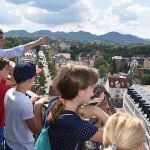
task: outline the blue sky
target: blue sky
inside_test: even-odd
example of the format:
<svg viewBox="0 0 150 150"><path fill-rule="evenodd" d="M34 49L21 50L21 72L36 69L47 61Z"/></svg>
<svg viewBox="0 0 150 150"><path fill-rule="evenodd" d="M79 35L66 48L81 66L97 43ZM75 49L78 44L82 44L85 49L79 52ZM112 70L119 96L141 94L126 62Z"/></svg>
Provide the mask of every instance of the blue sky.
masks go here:
<svg viewBox="0 0 150 150"><path fill-rule="evenodd" d="M32 32L39 30L50 30L54 32L57 31L63 31L67 32L74 31L86 31L94 34L101 35L111 31L116 31L125 34L132 34L144 38L150 38L150 0L1 0L0 9L0 27L5 31L14 30L18 30L22 29L27 31Z"/></svg>

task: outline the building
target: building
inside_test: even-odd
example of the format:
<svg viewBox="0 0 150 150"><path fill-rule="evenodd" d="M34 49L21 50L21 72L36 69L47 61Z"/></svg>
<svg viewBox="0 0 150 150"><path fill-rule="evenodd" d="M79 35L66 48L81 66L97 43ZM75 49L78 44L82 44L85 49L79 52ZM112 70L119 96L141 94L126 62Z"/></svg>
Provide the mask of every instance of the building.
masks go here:
<svg viewBox="0 0 150 150"><path fill-rule="evenodd" d="M84 66L85 65L92 67L94 66L95 58L96 57L92 54L86 53L81 52L83 53L80 53L79 58L79 62L82 62Z"/></svg>
<svg viewBox="0 0 150 150"><path fill-rule="evenodd" d="M150 57L148 59L147 57L144 61L143 66L145 69L150 69Z"/></svg>
<svg viewBox="0 0 150 150"><path fill-rule="evenodd" d="M139 66L143 66L143 65L145 58L139 57L131 57L131 63L133 62L132 61L136 60L137 62L138 67ZM131 65L131 64L130 64L130 65Z"/></svg>
<svg viewBox="0 0 150 150"><path fill-rule="evenodd" d="M60 53L58 54L54 56L53 56L52 60L57 70L59 70L59 69L61 66L66 64L70 61L71 57L70 53Z"/></svg>
<svg viewBox="0 0 150 150"><path fill-rule="evenodd" d="M105 86L106 89L109 94L110 94L113 101L114 106L117 107L122 107L123 95L125 91L126 91L128 87L132 85L132 79L127 77L128 76L119 76L115 75L117 76L108 76Z"/></svg>
<svg viewBox="0 0 150 150"><path fill-rule="evenodd" d="M146 134L147 140L145 145L147 150L149 150L150 148L150 85L143 85L133 84L132 86L128 88L128 90L124 93L123 104L123 109L127 112L133 115L135 115L140 118L143 122L145 126L146 132Z"/></svg>
<svg viewBox="0 0 150 150"><path fill-rule="evenodd" d="M102 85L98 84L97 84L94 89L93 92L93 97L92 95L91 99L88 104L91 105L95 106L95 105L99 107L108 114L110 115L116 112L116 111L112 103L110 94L107 92L107 91Z"/></svg>
<svg viewBox="0 0 150 150"><path fill-rule="evenodd" d="M37 58L35 52L35 50L31 51L26 52L22 57L21 56L19 60L24 61L29 61L35 64L36 64L36 60Z"/></svg>
<svg viewBox="0 0 150 150"><path fill-rule="evenodd" d="M121 56L115 56L111 58L113 59L111 60L114 60L116 68L116 72L118 72L123 71L126 67L127 69L128 64L126 60L126 59Z"/></svg>
<svg viewBox="0 0 150 150"><path fill-rule="evenodd" d="M135 58L134 60L132 60L130 64L130 68L134 68L138 66L138 62Z"/></svg>
<svg viewBox="0 0 150 150"><path fill-rule="evenodd" d="M133 71L133 75L137 77L142 77L142 75L150 74L150 69L140 68L134 68Z"/></svg>

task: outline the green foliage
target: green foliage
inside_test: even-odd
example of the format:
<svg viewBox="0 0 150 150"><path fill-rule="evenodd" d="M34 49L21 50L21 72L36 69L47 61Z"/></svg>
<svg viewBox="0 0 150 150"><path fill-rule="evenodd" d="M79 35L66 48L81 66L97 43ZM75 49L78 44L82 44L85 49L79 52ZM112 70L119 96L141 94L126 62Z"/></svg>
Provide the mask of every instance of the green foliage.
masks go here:
<svg viewBox="0 0 150 150"><path fill-rule="evenodd" d="M90 53L88 52L93 52L97 51L97 50L101 52L107 56L118 56L129 57L141 55L145 56L149 56L150 58L150 52L149 54L150 49L150 45L132 44L126 44L114 42L82 42L76 42L72 43L71 42L70 52L73 59L75 59L81 52L85 52Z"/></svg>
<svg viewBox="0 0 150 150"><path fill-rule="evenodd" d="M20 45L24 43L23 41L17 38L13 38L9 37L10 38L6 38L5 41L4 47L7 48L15 47L16 46Z"/></svg>
<svg viewBox="0 0 150 150"><path fill-rule="evenodd" d="M112 70L112 65L108 63L111 63L111 59L108 57L107 57L100 56L96 58L94 66L96 68L99 70L100 77L102 77L106 75L107 73L112 71L113 69Z"/></svg>
<svg viewBox="0 0 150 150"><path fill-rule="evenodd" d="M147 75L143 75L141 79L142 83L142 84L146 85L150 85L150 74L145 74Z"/></svg>
<svg viewBox="0 0 150 150"><path fill-rule="evenodd" d="M38 66L39 68L43 68L43 65L41 61L38 61Z"/></svg>
<svg viewBox="0 0 150 150"><path fill-rule="evenodd" d="M98 67L104 65L105 61L103 56L100 56L96 58L94 66L96 68L100 68Z"/></svg>
<svg viewBox="0 0 150 150"><path fill-rule="evenodd" d="M51 76L51 79L53 79L56 75L57 72L55 67L53 63L52 62L48 62L48 66L49 72Z"/></svg>
<svg viewBox="0 0 150 150"><path fill-rule="evenodd" d="M45 50L44 52L46 59L48 62L51 61L51 57L50 59L48 51Z"/></svg>
<svg viewBox="0 0 150 150"><path fill-rule="evenodd" d="M90 52L94 53L95 51L99 51L106 55L107 56L114 56L119 55L125 57L130 57L134 56L141 55L145 56L150 57L150 52L149 54L150 49L150 45L138 44L123 43L104 41L98 41L94 42L84 41L68 41L68 44L70 44L70 51L67 49L62 49L59 44L59 41L55 40L51 40L51 49L55 50L59 52L68 52L68 50L71 54L71 57L74 61L78 56L81 52L91 53ZM5 42L5 48L8 48L20 45L20 44L24 44L33 41L34 39L38 37L17 37L13 38L9 37L6 37ZM40 46L36 47L37 53L38 53Z"/></svg>
<svg viewBox="0 0 150 150"><path fill-rule="evenodd" d="M39 75L38 81L37 81L40 86L43 86L47 83L45 73L44 75L44 71L42 71Z"/></svg>

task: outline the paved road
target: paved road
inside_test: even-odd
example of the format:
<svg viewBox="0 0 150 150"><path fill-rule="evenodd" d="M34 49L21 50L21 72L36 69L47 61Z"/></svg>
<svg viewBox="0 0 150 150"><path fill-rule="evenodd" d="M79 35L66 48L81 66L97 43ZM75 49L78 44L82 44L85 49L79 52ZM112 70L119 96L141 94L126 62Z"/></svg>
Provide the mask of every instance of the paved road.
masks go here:
<svg viewBox="0 0 150 150"><path fill-rule="evenodd" d="M43 69L46 76L46 80L47 82L45 86L46 86L46 90L45 88L47 94L48 92L49 94L49 86L53 84L52 83L51 77L48 70L48 66L46 65L44 65Z"/></svg>

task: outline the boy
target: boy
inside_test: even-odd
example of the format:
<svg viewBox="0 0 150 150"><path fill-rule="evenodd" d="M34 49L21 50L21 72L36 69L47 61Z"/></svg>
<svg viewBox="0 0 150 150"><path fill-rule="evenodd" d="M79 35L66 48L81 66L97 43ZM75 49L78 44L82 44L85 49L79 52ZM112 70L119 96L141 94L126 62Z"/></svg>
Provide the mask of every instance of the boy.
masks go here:
<svg viewBox="0 0 150 150"><path fill-rule="evenodd" d="M8 60L3 58L0 58L0 144L2 143L3 137L4 120L4 97L7 91L8 90L9 90L14 83L13 80L13 78L10 79L12 80L7 80L7 78L9 74L10 72L11 74L12 68L10 65Z"/></svg>
<svg viewBox="0 0 150 150"><path fill-rule="evenodd" d="M5 96L5 125L5 136L7 144L11 149L16 150L32 150L33 148L34 142L33 133L35 134L39 133L39 132L41 128L41 113L42 105L44 101L43 99L39 99L37 102L35 98L33 103L26 95L26 91L30 90L34 81L34 79L36 75L36 66L33 64L29 62L20 62L14 67L13 74L14 78L16 82L16 87L15 89L11 88L12 89L8 90ZM34 108L34 113L33 111Z"/></svg>

